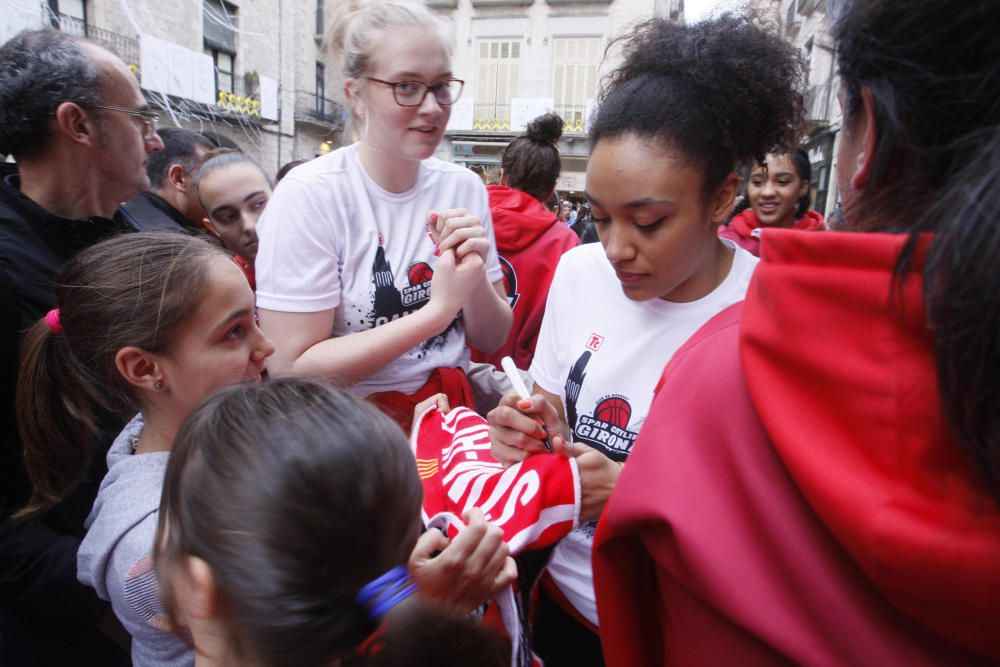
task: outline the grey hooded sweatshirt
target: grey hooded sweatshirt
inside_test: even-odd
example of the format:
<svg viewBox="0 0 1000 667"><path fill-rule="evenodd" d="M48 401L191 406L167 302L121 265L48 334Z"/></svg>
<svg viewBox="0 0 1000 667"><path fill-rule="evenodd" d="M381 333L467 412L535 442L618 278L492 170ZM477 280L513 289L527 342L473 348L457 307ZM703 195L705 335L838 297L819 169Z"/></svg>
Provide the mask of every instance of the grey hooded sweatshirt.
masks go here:
<svg viewBox="0 0 1000 667"><path fill-rule="evenodd" d="M115 613L132 637L131 653L134 667L186 667L194 664L194 652L178 638L170 633L159 597L152 556L162 489L169 451L135 455L134 450L143 427L142 415L136 415L115 440L107 455L108 472L102 482L93 508L85 523L88 531L78 551L77 564L78 579L86 585L93 587L101 598L110 601Z"/></svg>

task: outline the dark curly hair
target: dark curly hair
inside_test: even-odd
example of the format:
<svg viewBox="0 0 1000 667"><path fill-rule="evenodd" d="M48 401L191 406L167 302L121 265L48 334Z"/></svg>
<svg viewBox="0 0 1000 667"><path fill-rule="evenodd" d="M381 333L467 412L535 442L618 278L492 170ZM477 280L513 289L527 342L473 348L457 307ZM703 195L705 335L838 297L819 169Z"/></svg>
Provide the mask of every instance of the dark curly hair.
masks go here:
<svg viewBox="0 0 1000 667"><path fill-rule="evenodd" d="M658 17L644 22L610 44L608 50L621 48L624 61L603 83L599 112L590 129L591 148L601 140L630 134L676 151L685 162L704 171L703 194L710 195L736 167L763 160L766 152L775 146L794 146L795 132L802 117L803 105L800 91L805 77L802 59L794 47L745 18L725 15L686 27Z"/></svg>
<svg viewBox="0 0 1000 667"><path fill-rule="evenodd" d="M564 123L563 119L555 113L547 113L532 120L528 125L526 133L514 139L504 150L501 161L505 181L508 186L527 193L543 203L553 191L561 171L561 162L556 144L562 134Z"/></svg>
<svg viewBox="0 0 1000 667"><path fill-rule="evenodd" d="M102 72L83 48L86 40L49 29L20 32L0 48L0 128L0 152L12 155L19 159L31 158L42 153L49 144L51 116L62 102L74 102L82 106L94 106L102 103Z"/></svg>

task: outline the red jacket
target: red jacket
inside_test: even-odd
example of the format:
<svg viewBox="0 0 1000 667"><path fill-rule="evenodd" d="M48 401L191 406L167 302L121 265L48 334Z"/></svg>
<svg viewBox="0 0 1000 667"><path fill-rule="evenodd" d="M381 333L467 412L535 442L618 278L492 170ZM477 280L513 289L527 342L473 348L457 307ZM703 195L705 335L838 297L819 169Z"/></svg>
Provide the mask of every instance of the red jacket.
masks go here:
<svg viewBox="0 0 1000 667"><path fill-rule="evenodd" d="M748 208L732 218L728 225L720 225L718 229L719 237L731 240L756 256L760 256L760 236L764 228L752 209ZM807 231L817 231L825 229L823 216L818 211L808 210L791 228Z"/></svg>
<svg viewBox="0 0 1000 667"><path fill-rule="evenodd" d="M513 310L513 319L508 339L495 353L488 354L472 349L472 361L494 364L499 370L501 357L511 356L519 368L528 369L532 360L550 286L558 261L563 253L579 244L576 234L532 196L515 189L498 185L490 185L487 189L508 300Z"/></svg>
<svg viewBox="0 0 1000 667"><path fill-rule="evenodd" d="M904 316L890 309L892 270L904 238L900 235L832 233L820 235L774 229L745 300L710 320L670 361L646 422L597 530L594 565L602 637L608 665L963 665L1000 661L1000 513L979 475L944 428L937 392L935 365L921 298L922 280L912 273L903 285Z"/></svg>

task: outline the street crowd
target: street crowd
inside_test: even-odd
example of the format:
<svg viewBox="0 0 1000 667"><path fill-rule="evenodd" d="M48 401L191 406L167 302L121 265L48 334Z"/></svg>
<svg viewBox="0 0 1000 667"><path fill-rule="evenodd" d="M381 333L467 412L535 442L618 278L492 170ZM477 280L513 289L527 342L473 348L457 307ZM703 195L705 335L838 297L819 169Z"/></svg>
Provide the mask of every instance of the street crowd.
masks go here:
<svg viewBox="0 0 1000 667"><path fill-rule="evenodd" d="M252 158L189 129L161 127L134 74L115 54L93 41L49 29L20 32L0 49L0 206L0 665L557 665L982 665L1000 663L1000 236L994 204L1000 205L1000 12L986 0L844 0L831 4L843 118L837 158L838 208L828 219L810 209L810 163L801 148L805 67L796 49L749 18L727 14L686 26L656 17L628 27L610 46L617 55L590 123L585 205L559 201L561 119L551 112L535 119L503 150L499 184L434 156L465 82L457 78L441 23L422 3L341 2L327 32L355 142L272 175Z"/></svg>

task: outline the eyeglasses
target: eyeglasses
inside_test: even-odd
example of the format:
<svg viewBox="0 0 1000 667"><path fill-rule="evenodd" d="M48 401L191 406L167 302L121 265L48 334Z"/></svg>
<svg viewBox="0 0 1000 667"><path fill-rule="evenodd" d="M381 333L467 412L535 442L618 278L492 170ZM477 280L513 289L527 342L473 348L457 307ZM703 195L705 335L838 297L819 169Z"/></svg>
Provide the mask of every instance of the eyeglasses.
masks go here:
<svg viewBox="0 0 1000 667"><path fill-rule="evenodd" d="M150 110L138 109L132 109L116 106L92 104L87 107L92 108L115 111L127 114L141 118L143 123L143 137L148 140L153 138L156 133L157 125L159 118L159 113Z"/></svg>
<svg viewBox="0 0 1000 667"><path fill-rule="evenodd" d="M421 106L428 92L432 91L438 104L446 106L453 104L461 95L464 84L464 80L450 79L431 85L418 81L403 81L391 82L369 77L364 77L368 80L392 87L395 102L399 105L405 107L417 107Z"/></svg>

